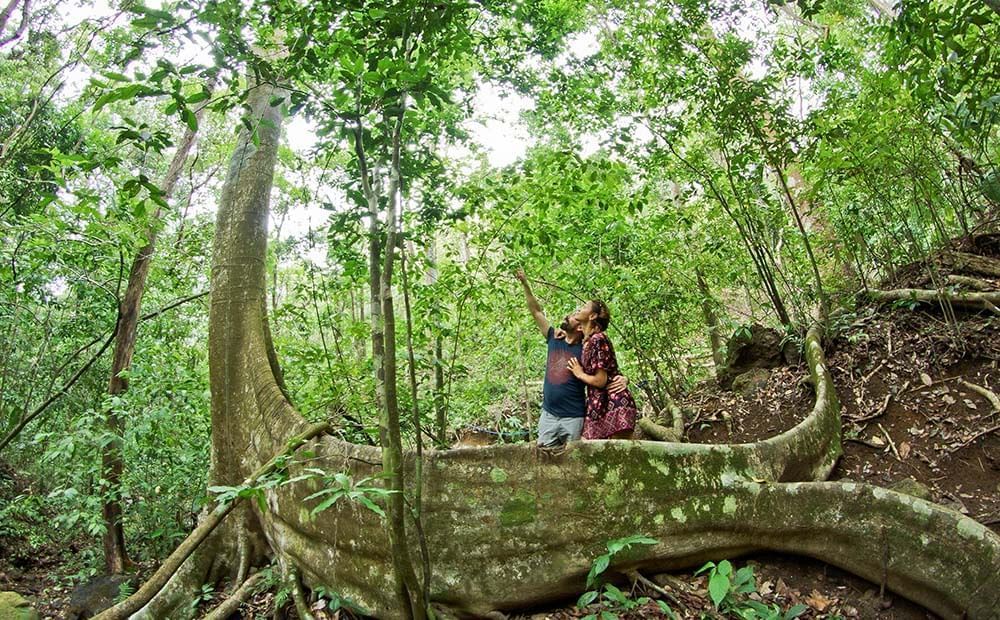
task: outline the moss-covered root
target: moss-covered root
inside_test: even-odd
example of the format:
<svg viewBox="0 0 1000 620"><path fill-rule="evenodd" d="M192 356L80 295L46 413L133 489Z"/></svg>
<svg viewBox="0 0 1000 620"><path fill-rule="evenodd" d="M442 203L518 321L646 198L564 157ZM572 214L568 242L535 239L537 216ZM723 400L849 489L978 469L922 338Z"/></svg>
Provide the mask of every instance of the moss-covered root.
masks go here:
<svg viewBox="0 0 1000 620"><path fill-rule="evenodd" d="M762 485L743 484L723 501L735 500L737 505L747 504L724 521L722 528L738 528L741 522L745 524L747 542L757 541L759 548L795 553L817 558L878 583L885 577L886 587L945 618L1000 619L1000 537L977 522L956 512L911 496L868 485L849 483L806 483Z"/></svg>
<svg viewBox="0 0 1000 620"><path fill-rule="evenodd" d="M656 537L661 544L638 550L619 569L638 567L661 569L681 568L757 550L773 550L818 558L877 583L885 577L887 588L932 610L944 618L1000 619L1000 537L975 521L937 505L877 487L850 483L811 483L767 484L739 481L721 490L666 503L658 510L642 510L646 502L626 498L614 511L594 505L584 525L559 525L539 516L546 511L563 511L544 502L544 496L522 491L522 505L532 507L532 519L524 518L520 526L500 527L493 547L475 551L488 540L465 541L452 534L450 546L435 560L435 597L475 613L490 609L508 609L544 601L558 594L569 596L580 592L590 561L602 551L605 540L641 533ZM434 545L445 544L445 538L435 538Z"/></svg>
<svg viewBox="0 0 1000 620"><path fill-rule="evenodd" d="M630 492L610 499L599 474L590 489L555 488L540 481L514 487L496 470L496 487L504 489L505 501L471 487L467 494L438 495L425 518L433 564L432 601L472 615L564 600L581 592L589 565L611 539L637 534L650 535L661 542L626 553L613 568L623 572L636 568L653 570L678 569L758 550L773 550L818 558L877 583L885 578L887 588L947 618L1000 618L1000 538L978 523L955 512L915 498L876 487L851 483L759 483L732 479L722 486L706 485L681 495L653 485L632 484ZM270 521L269 536L298 565L309 582L333 588L380 618L403 617L392 595L383 529L368 511L354 509L352 520L341 514L338 530L327 530L320 520L304 527L277 519Z"/></svg>

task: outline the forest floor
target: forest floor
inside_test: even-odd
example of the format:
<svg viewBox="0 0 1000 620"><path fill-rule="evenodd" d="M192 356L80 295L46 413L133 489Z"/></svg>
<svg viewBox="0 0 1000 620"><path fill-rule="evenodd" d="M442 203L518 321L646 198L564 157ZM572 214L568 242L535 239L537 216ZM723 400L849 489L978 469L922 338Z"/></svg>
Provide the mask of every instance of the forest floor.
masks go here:
<svg viewBox="0 0 1000 620"><path fill-rule="evenodd" d="M985 394L1000 394L1000 317L986 313L959 312L957 322L947 321L937 309L861 305L854 314L840 316L831 328L832 340L826 344L827 359L842 406L844 453L830 479L861 481L885 487L910 483L909 492L925 492L931 500L957 510L1000 533L1000 412ZM870 583L820 561L774 554L762 554L733 560L734 570L751 565L755 576L754 591L748 598L785 611L798 604L806 607L799 617L811 619L858 618L913 620L935 617L925 610ZM757 390L747 395L720 389L714 381L702 383L677 403L687 412L687 442L736 443L760 440L790 429L808 414L814 401L804 365L774 368ZM65 618L74 573L81 566L78 552L85 542L58 548L29 540L30 522L14 535L1 529L6 547L0 555L0 590L14 590L30 598L43 618ZM691 571L648 576L681 602L670 606L683 618L717 617L709 596L706 576ZM519 618L577 618L605 610L623 618L668 617L651 601L630 609L620 604L593 605L581 611L568 600L564 606L522 614ZM0 501L30 491L30 482L0 467ZM274 590L256 595L244 608L245 617L270 617L275 595ZM902 274L894 287L921 286L917 276ZM633 583L633 600L654 593ZM340 617L317 609L316 618Z"/></svg>

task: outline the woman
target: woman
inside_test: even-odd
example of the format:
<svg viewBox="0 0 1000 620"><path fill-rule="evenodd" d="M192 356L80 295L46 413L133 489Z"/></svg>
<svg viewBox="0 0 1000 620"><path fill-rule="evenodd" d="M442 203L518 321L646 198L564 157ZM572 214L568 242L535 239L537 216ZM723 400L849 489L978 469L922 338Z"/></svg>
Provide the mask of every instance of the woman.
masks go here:
<svg viewBox="0 0 1000 620"><path fill-rule="evenodd" d="M581 363L572 358L567 366L576 377L587 385L587 411L582 435L584 439L628 439L632 437L637 415L637 409L633 396L627 389L613 394L607 390L607 383L620 373L613 347L605 332L610 322L610 314L606 305L598 300L591 300L582 306L574 317L584 335L584 343Z"/></svg>

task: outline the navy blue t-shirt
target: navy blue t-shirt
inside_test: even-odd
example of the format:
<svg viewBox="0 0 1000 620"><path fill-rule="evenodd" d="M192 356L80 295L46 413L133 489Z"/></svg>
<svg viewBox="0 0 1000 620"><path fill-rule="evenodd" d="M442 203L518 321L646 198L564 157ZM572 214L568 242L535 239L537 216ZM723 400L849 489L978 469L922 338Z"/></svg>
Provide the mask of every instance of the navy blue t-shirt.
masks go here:
<svg viewBox="0 0 1000 620"><path fill-rule="evenodd" d="M550 326L546 338L548 346L548 354L543 389L543 408L555 417L584 417L586 412L585 384L574 376L567 367L569 361L573 356L579 361L582 354L582 342L570 345L563 339L554 338L554 328Z"/></svg>

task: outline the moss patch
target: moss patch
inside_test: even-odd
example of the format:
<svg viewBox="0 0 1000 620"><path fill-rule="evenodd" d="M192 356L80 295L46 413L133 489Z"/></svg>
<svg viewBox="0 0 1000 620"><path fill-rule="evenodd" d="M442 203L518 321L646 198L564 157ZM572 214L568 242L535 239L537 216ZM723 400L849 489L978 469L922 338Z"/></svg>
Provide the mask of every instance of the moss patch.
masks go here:
<svg viewBox="0 0 1000 620"><path fill-rule="evenodd" d="M499 521L502 526L507 527L523 525L531 523L535 520L537 513L537 507L536 498L532 494L525 491L519 491L514 494L513 498L505 503L500 514Z"/></svg>

